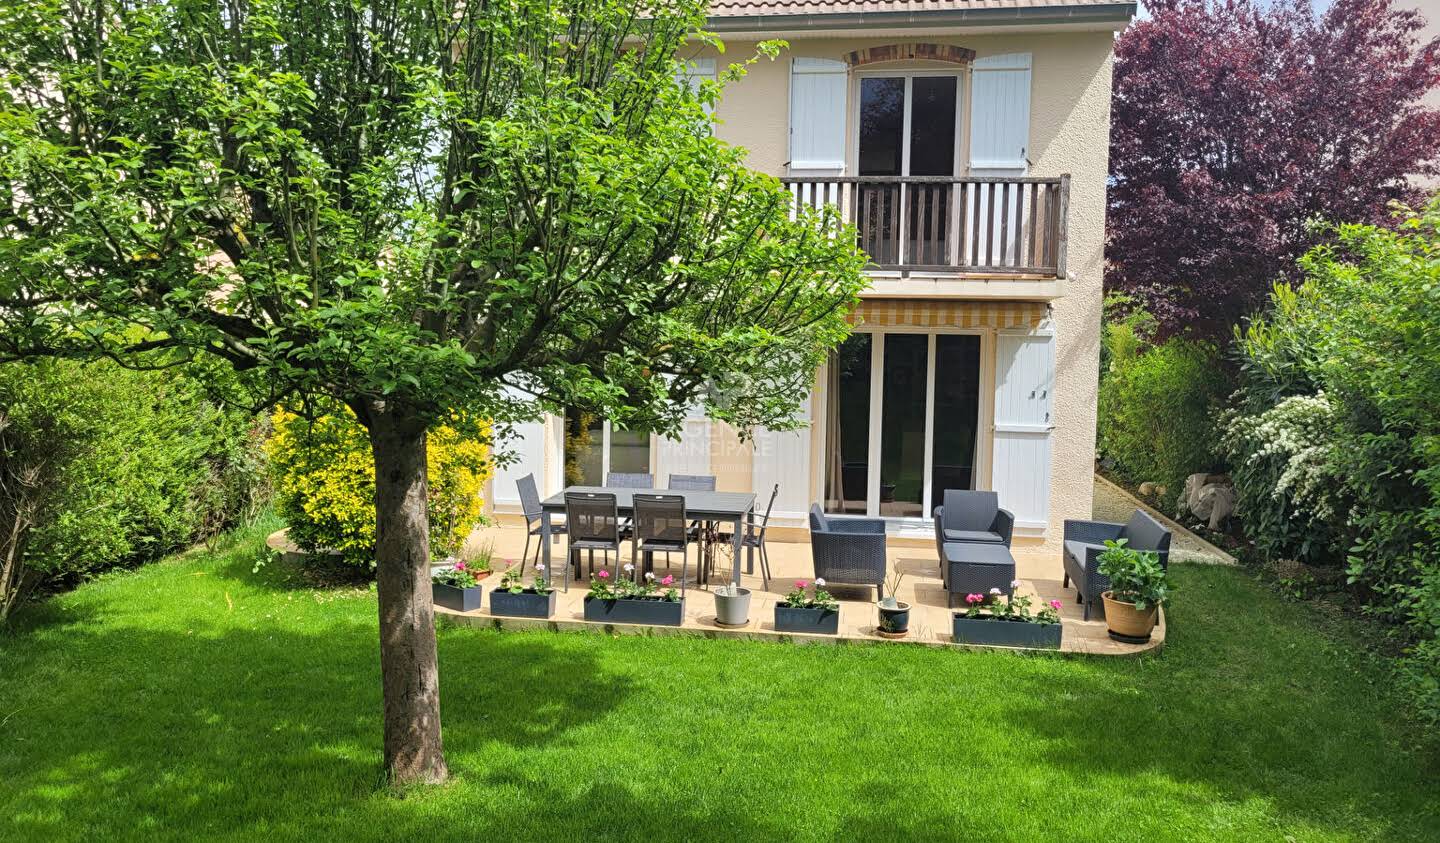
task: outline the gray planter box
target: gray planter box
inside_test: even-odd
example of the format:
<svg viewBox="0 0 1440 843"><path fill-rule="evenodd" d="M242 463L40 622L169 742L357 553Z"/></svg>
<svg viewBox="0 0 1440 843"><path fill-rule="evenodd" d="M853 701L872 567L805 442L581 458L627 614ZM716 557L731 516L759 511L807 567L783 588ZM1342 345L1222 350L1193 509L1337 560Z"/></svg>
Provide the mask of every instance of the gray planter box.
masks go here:
<svg viewBox="0 0 1440 843"><path fill-rule="evenodd" d="M953 619L953 634L955 642L981 645L1046 649L1058 649L1061 643L1062 624L1043 625L1032 623L990 619L972 619L956 613Z"/></svg>
<svg viewBox="0 0 1440 843"><path fill-rule="evenodd" d="M500 616L546 619L554 614L556 603L556 593L553 589L544 594L538 594L532 589L528 588L519 593L513 593L507 590L497 588L490 592L490 614Z"/></svg>
<svg viewBox="0 0 1440 843"><path fill-rule="evenodd" d="M481 607L482 599L482 589L479 585L463 589L449 585L436 582L432 582L432 600L435 605L461 612L467 612L477 610Z"/></svg>
<svg viewBox="0 0 1440 843"><path fill-rule="evenodd" d="M781 604L776 606L774 623L776 631L834 635L838 633L838 623L839 613L838 609L811 608L799 608Z"/></svg>
<svg viewBox="0 0 1440 843"><path fill-rule="evenodd" d="M585 596L584 601L584 620L597 622L651 625L681 626L684 616L684 599L674 602L656 599L627 599L603 600Z"/></svg>

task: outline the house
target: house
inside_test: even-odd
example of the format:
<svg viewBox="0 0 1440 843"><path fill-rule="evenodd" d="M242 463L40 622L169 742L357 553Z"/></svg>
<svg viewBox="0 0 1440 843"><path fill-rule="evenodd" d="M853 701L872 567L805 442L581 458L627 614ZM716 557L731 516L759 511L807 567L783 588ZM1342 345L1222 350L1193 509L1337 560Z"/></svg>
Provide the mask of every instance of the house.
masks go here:
<svg viewBox="0 0 1440 843"><path fill-rule="evenodd" d="M1135 12L1135 3L1088 0L715 0L709 27L726 41L725 58L709 50L687 57L690 76L711 77L724 62L752 54L755 41L780 38L790 45L775 62L762 61L726 92L715 110L717 136L748 149L751 166L783 179L798 203L834 202L858 226L863 246L872 258L871 283L854 318L858 330L819 372L804 409L808 426L796 432L755 431L752 441L702 417L689 420L679 441L614 428L600 418L553 418L521 427L518 462L497 472L491 498L497 513L518 511L517 477L534 472L545 496L573 482L601 484L606 472L651 472L662 486L669 474L715 474L721 489L754 489L762 507L777 482L776 524L800 526L812 501L832 512L886 516L897 537L929 538L928 516L946 488L994 489L1016 517L1016 540L1058 542L1063 519L1091 515L1113 41Z"/></svg>

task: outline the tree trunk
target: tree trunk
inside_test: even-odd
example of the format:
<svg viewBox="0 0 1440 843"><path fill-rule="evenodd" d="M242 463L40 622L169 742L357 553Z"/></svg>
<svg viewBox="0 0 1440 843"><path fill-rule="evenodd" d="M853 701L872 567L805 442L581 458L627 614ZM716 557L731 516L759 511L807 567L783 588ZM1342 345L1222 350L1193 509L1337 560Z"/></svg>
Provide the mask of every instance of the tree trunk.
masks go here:
<svg viewBox="0 0 1440 843"><path fill-rule="evenodd" d="M376 472L376 547L380 645L384 715L384 759L393 782L440 782L448 776L441 738L438 664L429 570L430 557L427 508L427 467L425 426L393 408L374 407L368 415Z"/></svg>

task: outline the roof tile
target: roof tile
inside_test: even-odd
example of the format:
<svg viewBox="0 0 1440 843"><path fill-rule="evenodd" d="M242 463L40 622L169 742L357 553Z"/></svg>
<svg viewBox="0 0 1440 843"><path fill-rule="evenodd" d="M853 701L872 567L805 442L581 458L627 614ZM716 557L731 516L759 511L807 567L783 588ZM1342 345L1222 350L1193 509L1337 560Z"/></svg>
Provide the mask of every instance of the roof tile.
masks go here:
<svg viewBox="0 0 1440 843"><path fill-rule="evenodd" d="M750 17L770 15L809 15L906 12L1102 5L1110 5L1125 0L713 0L709 13L713 17Z"/></svg>

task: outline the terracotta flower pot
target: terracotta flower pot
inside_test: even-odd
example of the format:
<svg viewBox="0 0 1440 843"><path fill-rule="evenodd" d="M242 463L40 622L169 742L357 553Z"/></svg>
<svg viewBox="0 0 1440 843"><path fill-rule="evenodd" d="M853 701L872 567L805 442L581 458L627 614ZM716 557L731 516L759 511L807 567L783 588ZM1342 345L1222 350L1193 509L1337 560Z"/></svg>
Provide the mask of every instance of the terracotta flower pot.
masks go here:
<svg viewBox="0 0 1440 843"><path fill-rule="evenodd" d="M1109 633L1112 638L1129 643L1143 643L1149 640L1151 631L1155 625L1158 610L1158 606L1151 606L1144 610L1138 610L1133 603L1122 602L1113 598L1111 591L1105 591L1101 596L1104 602L1105 612Z"/></svg>

